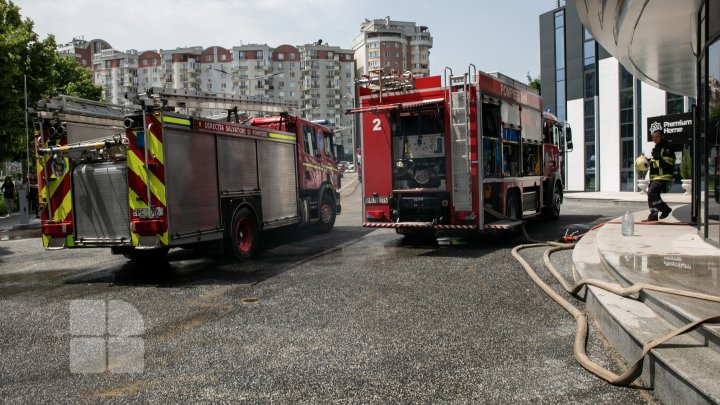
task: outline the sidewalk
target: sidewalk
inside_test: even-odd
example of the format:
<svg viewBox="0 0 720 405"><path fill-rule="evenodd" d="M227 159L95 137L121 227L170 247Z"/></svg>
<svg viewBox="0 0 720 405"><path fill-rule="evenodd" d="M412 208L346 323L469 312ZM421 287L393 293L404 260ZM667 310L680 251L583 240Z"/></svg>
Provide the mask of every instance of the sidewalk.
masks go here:
<svg viewBox="0 0 720 405"><path fill-rule="evenodd" d="M29 222L26 224L20 224L20 215L17 213L13 213L10 217L0 216L0 230L21 229L29 229L40 228L40 218L35 218L34 214L29 214Z"/></svg>
<svg viewBox="0 0 720 405"><path fill-rule="evenodd" d="M705 241L699 234L695 225L690 224L690 198L679 194L663 194L663 199L674 209L668 218L656 223L641 223L639 219L646 218L649 213L647 209L635 212L635 231L633 237L622 237L619 218L589 233L579 241L572 255L576 279L587 278L599 279L623 287L641 283L716 296L720 296L720 248ZM594 287L586 289L587 309L599 324L602 331L628 364L634 363L641 355L642 345L694 321L720 315L720 303L647 290L640 292L637 299L624 298ZM651 351L644 361L642 379L654 389L659 398L668 403L720 403L720 326L706 324L687 334L675 337ZM645 203L646 195L638 193L569 193L564 197L577 200L586 199Z"/></svg>

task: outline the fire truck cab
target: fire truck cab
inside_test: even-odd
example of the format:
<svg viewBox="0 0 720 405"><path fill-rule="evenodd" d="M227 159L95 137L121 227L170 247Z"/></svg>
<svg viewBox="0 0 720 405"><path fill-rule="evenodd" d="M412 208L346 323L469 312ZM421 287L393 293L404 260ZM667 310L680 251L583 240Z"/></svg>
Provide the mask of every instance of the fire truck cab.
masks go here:
<svg viewBox="0 0 720 405"><path fill-rule="evenodd" d="M563 152L567 146L571 148L570 129L549 112L542 112L542 101L535 90L502 74L477 72L472 66L465 75L455 76L446 68L444 87L440 76L414 78L408 73L402 75L377 72L359 81L360 107L346 111L361 115L362 128L363 180L363 227L395 228L401 234L425 234L444 229L476 230L508 229L521 224L524 219L539 215L555 220L559 216L563 187L561 172Z"/></svg>

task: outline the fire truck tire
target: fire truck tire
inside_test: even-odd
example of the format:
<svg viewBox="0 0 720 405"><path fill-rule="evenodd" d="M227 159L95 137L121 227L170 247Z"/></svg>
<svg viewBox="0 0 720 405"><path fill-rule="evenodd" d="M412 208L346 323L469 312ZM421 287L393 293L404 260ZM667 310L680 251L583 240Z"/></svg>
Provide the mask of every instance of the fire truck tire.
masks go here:
<svg viewBox="0 0 720 405"><path fill-rule="evenodd" d="M231 230L232 232L231 238L232 246L232 250L235 257L240 260L246 260L252 258L257 251L259 243L259 228L255 216L250 209L245 206L236 211L233 217Z"/></svg>
<svg viewBox="0 0 720 405"><path fill-rule="evenodd" d="M327 192L322 195L320 202L318 206L318 228L319 232L324 233L330 232L334 225L336 218L336 205L334 200Z"/></svg>
<svg viewBox="0 0 720 405"><path fill-rule="evenodd" d="M542 209L542 213L545 219L551 221L558 220L560 213L560 207L562 203L562 188L557 183L553 191L550 204Z"/></svg>
<svg viewBox="0 0 720 405"><path fill-rule="evenodd" d="M520 202L518 198L516 193L512 192L507 194L506 203L506 208L505 213L506 217L510 218L514 220L518 220L522 218L522 212L520 206Z"/></svg>

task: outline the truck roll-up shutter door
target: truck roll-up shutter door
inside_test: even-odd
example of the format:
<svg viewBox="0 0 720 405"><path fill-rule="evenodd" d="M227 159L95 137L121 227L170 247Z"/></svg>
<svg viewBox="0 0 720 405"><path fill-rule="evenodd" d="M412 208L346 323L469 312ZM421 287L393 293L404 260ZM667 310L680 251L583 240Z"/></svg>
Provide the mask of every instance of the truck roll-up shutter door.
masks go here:
<svg viewBox="0 0 720 405"><path fill-rule="evenodd" d="M166 190L168 217L171 240L177 235L182 235L220 229L220 215L216 148L215 141L215 135L211 134L176 129L165 127L164 137L165 155Z"/></svg>
<svg viewBox="0 0 720 405"><path fill-rule="evenodd" d="M125 241L130 242L128 196L127 167L126 162L107 162L109 163L80 164L75 167L72 179L73 183L73 211L75 223L76 239L78 243L97 244Z"/></svg>
<svg viewBox="0 0 720 405"><path fill-rule="evenodd" d="M259 178L262 198L263 224L298 216L297 199L297 171L295 145L287 143L264 141L258 141L258 156Z"/></svg>
<svg viewBox="0 0 720 405"><path fill-rule="evenodd" d="M258 188L257 163L257 151L256 140L232 137L218 136L218 165L221 175L219 180L221 193L224 195L228 194L257 192Z"/></svg>

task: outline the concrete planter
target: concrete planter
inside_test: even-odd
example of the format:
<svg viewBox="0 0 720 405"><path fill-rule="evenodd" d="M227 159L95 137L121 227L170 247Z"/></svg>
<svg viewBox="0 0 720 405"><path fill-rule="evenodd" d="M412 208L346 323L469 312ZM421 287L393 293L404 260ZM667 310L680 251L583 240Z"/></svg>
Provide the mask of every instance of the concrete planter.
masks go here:
<svg viewBox="0 0 720 405"><path fill-rule="evenodd" d="M681 185L682 187L685 191L684 195L690 195L692 192L692 180L690 179L682 179L681 181Z"/></svg>

